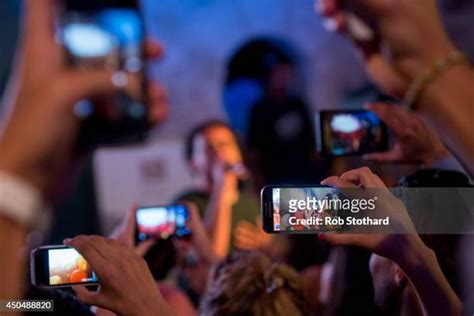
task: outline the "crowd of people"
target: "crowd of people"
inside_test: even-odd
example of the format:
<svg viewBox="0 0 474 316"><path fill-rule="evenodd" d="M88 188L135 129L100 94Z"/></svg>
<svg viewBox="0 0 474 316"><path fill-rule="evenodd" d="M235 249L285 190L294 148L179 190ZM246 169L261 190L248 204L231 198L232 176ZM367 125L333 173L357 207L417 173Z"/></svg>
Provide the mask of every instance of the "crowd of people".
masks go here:
<svg viewBox="0 0 474 316"><path fill-rule="evenodd" d="M364 165L338 174L308 174L322 169L312 166L311 145L313 141L312 130L303 102L289 98L288 107L296 111L298 132L281 144L293 154L286 165L272 160L272 155L282 155L268 146L274 131L270 121L256 122L271 111L277 117L279 102L286 97L284 86L291 66L280 63L268 85L269 95L256 106L247 140L243 140L223 121L211 120L191 130L185 144L185 155L193 180L193 187L177 196L174 201L186 204L190 214L189 226L193 234L187 239L147 240L135 243L136 207L132 207L111 236L81 235L64 239L64 245L75 248L89 263L100 281L100 288L92 290L84 286L74 286L72 291L36 288L28 280L27 263L37 230L45 229L50 216L47 204L54 204L72 182L73 167L80 158L75 146L80 123L72 108L76 102L95 94L113 92L122 88L109 70L73 70L65 64L53 31L55 9L54 0L25 0L24 24L12 76L3 102L7 109L0 139L0 300L54 299L57 315L357 315L458 315L474 313L472 254L474 239L467 235L425 235L417 233L402 203L387 190L384 181ZM354 5L366 12L378 29L373 45L352 38L355 49L361 50L367 72L374 84L405 106L379 103L367 105L393 132L396 142L388 152L369 154L363 158L378 163L415 163L421 169L401 179L400 186L437 187L464 187L474 175L474 88L474 73L466 59L456 48L443 29L435 0L400 1L354 0ZM315 181L338 188L380 188L390 206L382 210L398 224L398 234L339 234L295 235L266 234L262 229L258 192L264 184L290 181L296 185ZM346 34L350 32L347 10L339 0L317 0L316 9L331 30ZM149 123L158 124L166 117L166 90L157 82L149 82ZM159 58L163 48L151 40L146 45L147 58ZM242 148L242 141L249 147L249 153Z"/></svg>

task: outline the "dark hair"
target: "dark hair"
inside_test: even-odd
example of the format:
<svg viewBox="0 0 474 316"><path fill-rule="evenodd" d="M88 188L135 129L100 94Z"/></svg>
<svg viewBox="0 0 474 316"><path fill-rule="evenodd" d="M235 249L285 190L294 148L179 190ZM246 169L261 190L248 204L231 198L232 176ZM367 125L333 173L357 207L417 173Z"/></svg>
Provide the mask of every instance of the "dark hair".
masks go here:
<svg viewBox="0 0 474 316"><path fill-rule="evenodd" d="M285 264L273 262L265 255L254 251L249 252L239 251L228 256L214 268L206 291L201 301L200 308L200 314L209 316L220 315L234 316L239 315L279 316L288 315L306 315L307 310L302 279L297 272Z"/></svg>
<svg viewBox="0 0 474 316"><path fill-rule="evenodd" d="M237 135L230 126L230 125L225 122L221 120L216 119L212 119L204 122L200 124L191 130L188 134L185 141L185 157L187 161L191 160L192 156L194 152L194 147L193 142L195 137L200 134L211 128L220 127L228 129L234 136L239 147L240 148Z"/></svg>

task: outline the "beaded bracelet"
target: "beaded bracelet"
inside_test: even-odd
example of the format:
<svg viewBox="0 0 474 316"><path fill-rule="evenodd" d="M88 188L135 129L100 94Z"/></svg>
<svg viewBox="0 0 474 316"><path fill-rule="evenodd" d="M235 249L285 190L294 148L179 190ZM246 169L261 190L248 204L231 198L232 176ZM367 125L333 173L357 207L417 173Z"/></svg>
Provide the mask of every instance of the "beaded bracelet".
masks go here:
<svg viewBox="0 0 474 316"><path fill-rule="evenodd" d="M469 61L466 56L457 50L453 50L444 58L439 59L433 63L431 67L425 72L416 77L411 84L405 95L403 100L406 107L410 110L414 110L414 106L423 89L427 86L446 70L455 65L460 64L469 64Z"/></svg>

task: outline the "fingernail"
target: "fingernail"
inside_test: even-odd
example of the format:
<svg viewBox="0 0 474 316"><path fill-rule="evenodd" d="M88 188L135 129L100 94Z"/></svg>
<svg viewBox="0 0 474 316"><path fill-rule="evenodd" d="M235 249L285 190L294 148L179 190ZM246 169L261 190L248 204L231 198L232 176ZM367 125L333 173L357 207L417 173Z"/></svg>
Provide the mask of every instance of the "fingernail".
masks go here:
<svg viewBox="0 0 474 316"><path fill-rule="evenodd" d="M326 239L326 235L322 233L318 234L318 239L321 240L325 240Z"/></svg>
<svg viewBox="0 0 474 316"><path fill-rule="evenodd" d="M112 78L112 84L118 88L124 88L128 83L128 76L126 72L122 71L117 71L113 73Z"/></svg>
<svg viewBox="0 0 474 316"><path fill-rule="evenodd" d="M323 25L325 29L332 32L337 30L337 21L333 19L329 18L323 20Z"/></svg>
<svg viewBox="0 0 474 316"><path fill-rule="evenodd" d="M71 239L69 238L67 238L63 240L63 244L66 245L70 243L71 241Z"/></svg>

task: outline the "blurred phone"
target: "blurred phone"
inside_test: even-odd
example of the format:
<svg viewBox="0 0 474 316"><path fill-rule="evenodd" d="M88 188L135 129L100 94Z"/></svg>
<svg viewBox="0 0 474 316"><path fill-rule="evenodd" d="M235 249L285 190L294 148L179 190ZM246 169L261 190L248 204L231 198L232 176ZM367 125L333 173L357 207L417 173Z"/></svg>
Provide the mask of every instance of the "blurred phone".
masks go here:
<svg viewBox="0 0 474 316"><path fill-rule="evenodd" d="M174 205L141 207L137 209L136 216L136 241L139 242L152 238L157 239L166 239L172 236L182 237L186 237L191 234L191 230L188 226L189 216L189 212L186 206L182 204L176 204Z"/></svg>
<svg viewBox="0 0 474 316"><path fill-rule="evenodd" d="M388 130L386 126L373 112L362 110L330 110L317 112L316 119L317 148L323 155L330 156L359 155L367 153L385 151L389 148Z"/></svg>
<svg viewBox="0 0 474 316"><path fill-rule="evenodd" d="M113 79L119 85L123 87L119 92L94 96L87 100L81 100L74 105L74 113L82 119L79 140L79 146L84 149L101 145L109 145L134 142L144 140L150 127L147 119L146 66L144 55L144 44L145 34L144 23L139 6L139 0L62 0L62 9L58 25L59 29L58 37L64 48L67 61L73 67L81 69L104 69L116 72Z"/></svg>
<svg viewBox="0 0 474 316"><path fill-rule="evenodd" d="M337 224L331 225L324 225L318 224L316 218L321 217L338 215L339 209L332 207L329 201L342 198L343 196L339 190L335 188L326 186L301 186L281 185L277 186L270 185L263 188L261 192L261 208L263 228L266 233L318 233L336 228Z"/></svg>
<svg viewBox="0 0 474 316"><path fill-rule="evenodd" d="M30 272L31 276L31 281L33 285L49 287L68 287L74 285L97 285L99 282L95 273L87 261L73 248L65 246L45 246L36 249L31 252Z"/></svg>

